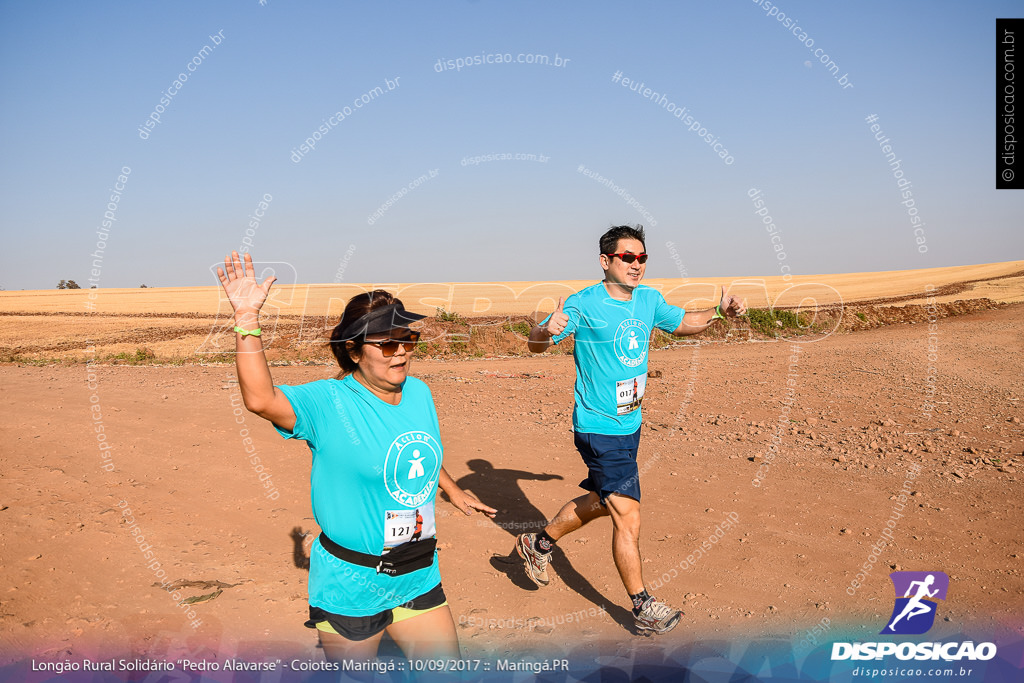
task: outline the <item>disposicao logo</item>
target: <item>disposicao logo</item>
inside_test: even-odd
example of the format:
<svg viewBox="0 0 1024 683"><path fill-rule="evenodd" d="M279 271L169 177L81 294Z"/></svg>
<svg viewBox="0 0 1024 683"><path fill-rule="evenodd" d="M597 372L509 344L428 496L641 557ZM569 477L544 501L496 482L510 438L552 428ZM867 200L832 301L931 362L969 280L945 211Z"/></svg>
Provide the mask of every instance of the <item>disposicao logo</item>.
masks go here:
<svg viewBox="0 0 1024 683"><path fill-rule="evenodd" d="M880 635L918 635L926 633L933 625L939 600L945 600L949 585L949 578L945 573L937 571L919 572L901 572L891 572L890 577L895 589L895 603L892 613ZM900 660L936 661L991 660L997 653L996 645L990 642L975 643L971 641L959 642L859 642L853 643L833 642L831 660L880 660L888 656L894 656Z"/></svg>
<svg viewBox="0 0 1024 683"><path fill-rule="evenodd" d="M886 626L879 634L891 634L914 635L926 633L933 625L937 607L937 600L945 600L949 585L949 578L945 573L936 571L925 572L900 571L889 574L894 586L896 598L893 611Z"/></svg>

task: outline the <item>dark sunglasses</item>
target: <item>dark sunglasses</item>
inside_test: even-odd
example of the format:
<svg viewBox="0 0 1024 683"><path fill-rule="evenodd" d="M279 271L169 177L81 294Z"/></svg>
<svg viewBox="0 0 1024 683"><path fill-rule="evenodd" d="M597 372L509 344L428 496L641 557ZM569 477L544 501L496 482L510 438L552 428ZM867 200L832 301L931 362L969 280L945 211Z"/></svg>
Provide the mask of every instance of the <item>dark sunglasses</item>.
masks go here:
<svg viewBox="0 0 1024 683"><path fill-rule="evenodd" d="M403 346L406 353L411 353L415 348L420 336L419 333L412 333L410 336L399 340L394 339L382 340L378 341L374 340L366 340L365 343L376 346L381 350L383 356L387 358L392 357L397 353L399 346Z"/></svg>
<svg viewBox="0 0 1024 683"><path fill-rule="evenodd" d="M610 253L612 254L604 254L609 257L619 257L624 263L629 264L633 263L636 259L641 264L645 264L648 258L648 254L644 253L639 254L627 253Z"/></svg>

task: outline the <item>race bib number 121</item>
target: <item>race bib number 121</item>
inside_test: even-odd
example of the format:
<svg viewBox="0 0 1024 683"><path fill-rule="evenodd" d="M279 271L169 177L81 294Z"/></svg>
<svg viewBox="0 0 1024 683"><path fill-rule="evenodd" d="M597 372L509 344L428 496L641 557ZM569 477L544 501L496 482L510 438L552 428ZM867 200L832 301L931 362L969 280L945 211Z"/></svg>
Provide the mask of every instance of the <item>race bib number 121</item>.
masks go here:
<svg viewBox="0 0 1024 683"><path fill-rule="evenodd" d="M386 511L384 528L385 538L385 548L391 548L406 542L428 538L435 536L434 515L434 507L432 502L417 509L391 510Z"/></svg>

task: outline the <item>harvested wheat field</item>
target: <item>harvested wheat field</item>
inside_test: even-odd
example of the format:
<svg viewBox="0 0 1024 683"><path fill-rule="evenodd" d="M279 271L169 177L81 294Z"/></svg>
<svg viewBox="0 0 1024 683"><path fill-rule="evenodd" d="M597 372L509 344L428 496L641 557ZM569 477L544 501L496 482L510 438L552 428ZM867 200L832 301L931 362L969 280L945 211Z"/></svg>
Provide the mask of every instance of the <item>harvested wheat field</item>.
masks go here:
<svg viewBox="0 0 1024 683"><path fill-rule="evenodd" d="M553 584L541 590L527 580L513 549L514 536L554 515L586 473L572 442L573 361L567 352L525 356L522 339L530 312L581 283L560 283L515 300L494 298L490 310L473 308L475 285L444 285L459 296L436 301L423 292L405 298L413 309L447 314L429 320L413 374L430 384L437 404L447 468L461 485L501 511L495 520L458 515L448 503L438 500L438 535L444 584L466 657L525 657L556 653L604 661L654 659L689 643L735 638L788 643L801 658L822 641L876 639L893 606L892 570L944 571L951 589L927 638L1006 642L1008 659L1024 635L1024 578L1021 574L1024 452L1024 261L960 268L820 277L844 302L824 299L817 315L806 304L791 317L769 311L707 337L653 340L639 460L644 500L642 541L645 576L657 594L686 612L675 631L652 639L634 636L623 590L610 557L610 522L603 518L561 541L552 563ZM304 443L287 442L241 405L215 287L177 290L101 290L93 314L80 311L87 292L0 292L3 466L0 505L2 661L102 657L167 659L238 656L322 658L307 619L304 534L314 529L309 502L309 452ZM286 291L270 344L275 382L297 384L336 375L322 342L334 311L354 289L310 287L310 299ZM132 534L142 533L167 577L201 622L195 625L160 584ZM242 445L246 434L253 439L269 479L253 469ZM664 282L671 302L711 295L681 293L680 282ZM107 450L95 438L92 405L100 405ZM873 543L891 535L893 540L865 571ZM908 501L895 525L888 525L901 492ZM764 278L769 298L781 290L779 282ZM134 532L125 521L125 506L138 522ZM774 436L779 456L765 459ZM790 387L792 409L779 413ZM714 535L709 551L696 553Z"/></svg>
<svg viewBox="0 0 1024 683"><path fill-rule="evenodd" d="M234 348L230 308L219 286L208 287L0 292L0 362L192 363L229 361ZM429 357L481 357L525 354L524 340L532 320L553 310L558 299L589 285L592 281L486 283L319 285L284 285L277 281L261 317L269 359L278 362L333 362L325 343L347 300L354 294L381 287L398 294L410 310L433 316L426 324L420 353ZM723 285L728 292L744 297L750 309L798 312L803 329L792 326L786 333L829 334L958 314L1024 301L1024 260L1003 263L908 271L830 275L763 278L723 278L703 280L651 280L644 283L660 289L670 303L697 310L714 306ZM728 331L731 338L764 338L777 333L774 315L740 322ZM667 339L656 335L655 345L669 344ZM938 308L931 314L926 309L930 304ZM723 336L717 329L706 334Z"/></svg>

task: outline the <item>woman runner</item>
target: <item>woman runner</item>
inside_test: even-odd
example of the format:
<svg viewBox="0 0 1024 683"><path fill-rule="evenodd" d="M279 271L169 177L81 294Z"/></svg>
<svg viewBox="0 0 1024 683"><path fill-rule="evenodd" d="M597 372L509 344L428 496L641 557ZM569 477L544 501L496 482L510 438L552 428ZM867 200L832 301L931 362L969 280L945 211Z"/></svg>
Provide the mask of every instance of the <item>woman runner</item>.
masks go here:
<svg viewBox="0 0 1024 683"><path fill-rule="evenodd" d="M236 365L241 394L248 410L272 422L282 437L304 439L312 452L311 497L314 518L323 531L313 544L310 558L308 627L317 629L328 661L374 659L385 630L409 658L460 657L456 628L441 585L435 547L434 500L439 485L457 509L468 515L475 509L493 517L496 511L458 487L442 466L443 454L436 411L428 385L408 374L418 335L408 324L426 317L406 311L402 303L382 289L352 297L331 336L331 348L341 368L338 379L327 379L294 386L274 386L261 341L258 316L276 277L256 282L251 256L232 252L217 273L235 313Z"/></svg>

